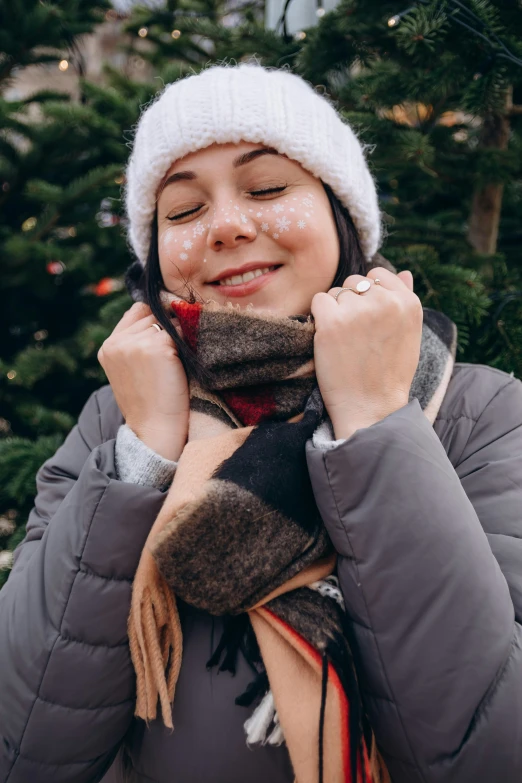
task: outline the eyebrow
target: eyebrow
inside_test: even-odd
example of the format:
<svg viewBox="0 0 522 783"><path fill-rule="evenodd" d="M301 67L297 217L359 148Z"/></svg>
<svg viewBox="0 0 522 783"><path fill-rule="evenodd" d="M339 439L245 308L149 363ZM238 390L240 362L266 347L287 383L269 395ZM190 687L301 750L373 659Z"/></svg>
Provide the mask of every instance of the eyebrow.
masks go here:
<svg viewBox="0 0 522 783"><path fill-rule="evenodd" d="M276 149L269 147L264 147L266 148L256 149L242 154L233 160L233 167L238 168L247 164L259 157L265 155L273 155L282 156ZM177 172L167 177L165 181L159 186L158 195L169 185L177 181L187 181L197 179L197 175L194 171L187 170L183 171ZM283 155L282 157L287 157Z"/></svg>

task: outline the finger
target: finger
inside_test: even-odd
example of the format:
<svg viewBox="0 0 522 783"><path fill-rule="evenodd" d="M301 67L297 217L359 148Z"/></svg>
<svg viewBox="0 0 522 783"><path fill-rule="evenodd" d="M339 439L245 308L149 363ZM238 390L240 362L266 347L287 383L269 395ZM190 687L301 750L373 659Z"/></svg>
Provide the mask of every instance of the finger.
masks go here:
<svg viewBox="0 0 522 783"><path fill-rule="evenodd" d="M338 286L331 288L328 292L329 295L335 299L335 296L340 292L342 288L349 289L353 289L353 291L348 291L342 296L354 295L359 296L360 294L356 289L357 284L363 281L368 282L368 278L358 274L354 274L347 277L342 284L342 286Z"/></svg>
<svg viewBox="0 0 522 783"><path fill-rule="evenodd" d="M368 278L373 279L371 280L379 279L381 286L389 290L404 291L405 283L398 275L383 267L373 267L368 273Z"/></svg>
<svg viewBox="0 0 522 783"><path fill-rule="evenodd" d="M349 286L345 285L342 287L336 287L329 290L328 294L335 304L340 305L342 301L344 306L345 302L342 300L352 299L355 297L360 298L364 298L364 294L361 296L355 289L353 285Z"/></svg>
<svg viewBox="0 0 522 783"><path fill-rule="evenodd" d="M412 273L408 270L404 270L399 272L397 276L401 279L410 291L414 291L414 284L413 277Z"/></svg>
<svg viewBox="0 0 522 783"><path fill-rule="evenodd" d="M152 314L141 318L141 319L133 323L124 330L126 334L133 334L144 331L147 329L151 328L153 324L157 323L157 318ZM158 331L155 328L154 331ZM161 326L160 324L157 325Z"/></svg>
<svg viewBox="0 0 522 783"><path fill-rule="evenodd" d="M149 326L140 331L134 332L127 331L120 336L119 339L120 344L129 345L148 344L152 345L165 344L175 348L175 343L171 336L164 330L159 331L152 328Z"/></svg>
<svg viewBox="0 0 522 783"><path fill-rule="evenodd" d="M311 306L311 312L315 322L316 322L316 327L322 323L326 323L326 319L338 308L338 304L329 290L329 293L321 292L316 293L312 299ZM355 300L356 295L346 291L340 298L344 297L353 296ZM341 289L330 289L334 291Z"/></svg>
<svg viewBox="0 0 522 783"><path fill-rule="evenodd" d="M350 275L344 282L342 287L337 287L330 289L329 293L334 299L338 305L344 308L353 306L348 299L351 297L356 296L361 299L366 299L371 296L372 298L376 295L381 296L381 292L374 293L372 289L386 288L384 284L376 285L371 278L360 275ZM358 290L358 285L363 282L366 286L362 290ZM342 290L345 289L346 293Z"/></svg>
<svg viewBox="0 0 522 783"><path fill-rule="evenodd" d="M140 302L135 303L126 311L121 319L113 330L113 334L120 332L129 327L134 323L146 316L150 315L151 311L147 304Z"/></svg>

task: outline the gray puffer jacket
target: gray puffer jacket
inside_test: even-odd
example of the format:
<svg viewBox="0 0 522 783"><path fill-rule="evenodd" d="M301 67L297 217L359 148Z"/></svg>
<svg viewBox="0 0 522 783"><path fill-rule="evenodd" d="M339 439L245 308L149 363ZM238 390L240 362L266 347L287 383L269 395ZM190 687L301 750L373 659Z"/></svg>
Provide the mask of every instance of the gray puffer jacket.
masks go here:
<svg viewBox="0 0 522 783"><path fill-rule="evenodd" d="M522 384L511 376L484 366L457 365L434 428L430 425L416 400L344 442L321 442L319 436L307 443L308 467L319 509L339 555L338 575L363 662L362 681L369 715L394 783L519 783L522 779L522 493ZM132 580L146 536L166 496L159 488L121 481L115 465L115 441L122 419L109 386L92 395L66 442L38 473L38 494L12 574L0 595L0 783L88 783L127 780L133 783L291 783L293 777L285 746L246 748L243 724L253 708L236 707L234 699L252 678L245 661L235 677L204 668L222 629L221 621L181 603L184 644L183 664L175 700L173 734L158 719L149 726L133 718L134 676L125 634Z"/></svg>

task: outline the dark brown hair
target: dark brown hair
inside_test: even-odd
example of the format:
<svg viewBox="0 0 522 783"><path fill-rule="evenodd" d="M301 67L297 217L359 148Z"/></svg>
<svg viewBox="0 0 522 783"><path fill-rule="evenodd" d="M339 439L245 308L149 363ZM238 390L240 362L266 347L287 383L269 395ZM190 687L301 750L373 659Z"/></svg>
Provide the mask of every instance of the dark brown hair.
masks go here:
<svg viewBox="0 0 522 783"><path fill-rule="evenodd" d="M133 298L143 300L148 304L157 320L173 339L179 356L187 373L205 385L205 374L194 354L186 343L180 338L162 304L160 294L165 290L161 272L158 248L157 214L155 213L151 229L151 239L145 271L138 261L129 269L126 278L127 286ZM356 229L348 211L341 203L327 184L322 183L330 204L338 236L340 252L337 270L330 287L340 286L350 274L365 274L368 268L359 240ZM198 301L199 297L187 281L187 301L193 302Z"/></svg>

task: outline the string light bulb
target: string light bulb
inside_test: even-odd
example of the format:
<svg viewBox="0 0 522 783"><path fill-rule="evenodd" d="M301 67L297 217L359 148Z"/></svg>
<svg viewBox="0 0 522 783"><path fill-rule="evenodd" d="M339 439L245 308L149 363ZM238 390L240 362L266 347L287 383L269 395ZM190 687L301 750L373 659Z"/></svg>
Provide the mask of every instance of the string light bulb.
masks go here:
<svg viewBox="0 0 522 783"><path fill-rule="evenodd" d="M302 31L298 31L300 32L296 32L294 37L296 41L297 40L304 40L306 37L306 32Z"/></svg>
<svg viewBox="0 0 522 783"><path fill-rule="evenodd" d="M407 15L409 13L414 10L414 6L412 6L394 15L388 19L387 23L388 27L393 28L397 26L400 22L403 16Z"/></svg>
<svg viewBox="0 0 522 783"><path fill-rule="evenodd" d="M321 5L320 4L316 10L316 16L320 18L324 16L326 12L325 8Z"/></svg>
<svg viewBox="0 0 522 783"><path fill-rule="evenodd" d="M148 34L148 28L146 27L142 27L138 30L138 34L141 38L145 38Z"/></svg>
<svg viewBox="0 0 522 783"><path fill-rule="evenodd" d="M177 29L173 29L171 33L171 37L176 40L177 38L178 40L181 34L181 31Z"/></svg>
<svg viewBox="0 0 522 783"><path fill-rule="evenodd" d="M63 72L67 71L69 67L69 63L66 59L62 59L59 63L58 66L59 70Z"/></svg>
<svg viewBox="0 0 522 783"><path fill-rule="evenodd" d="M23 222L21 227L23 232L31 231L36 225L37 221L36 217L29 217Z"/></svg>

